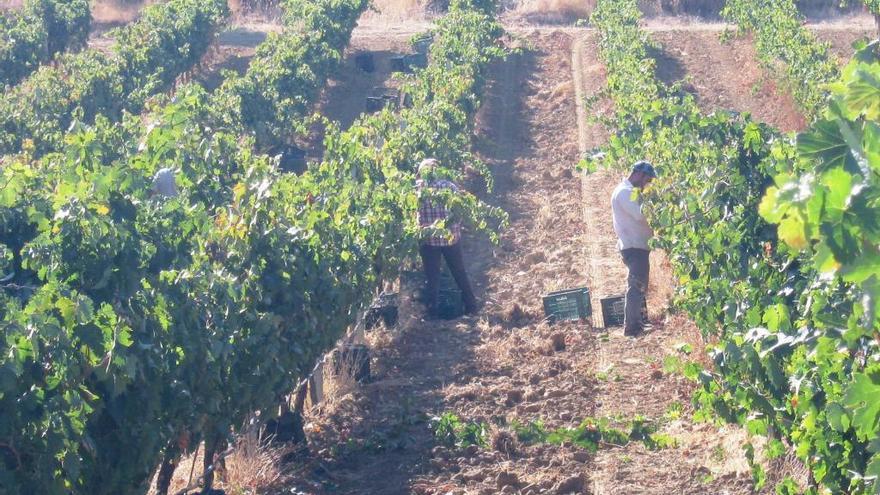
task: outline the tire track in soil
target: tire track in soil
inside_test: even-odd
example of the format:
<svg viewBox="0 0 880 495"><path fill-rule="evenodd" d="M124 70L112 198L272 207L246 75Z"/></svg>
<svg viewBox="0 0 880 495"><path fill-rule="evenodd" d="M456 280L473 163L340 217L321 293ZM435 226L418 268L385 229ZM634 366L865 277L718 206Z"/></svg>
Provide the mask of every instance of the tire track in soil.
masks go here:
<svg viewBox="0 0 880 495"><path fill-rule="evenodd" d="M704 345L695 326L683 316L665 314L674 283L669 265L661 253L654 251L652 255L652 269L648 303L654 329L638 338L623 337L621 327L609 329L607 336L598 338L597 358L593 372L605 377L596 390L597 415L605 417L621 416L631 418L637 415L664 422L661 432L671 435L678 443L677 447L651 451L636 441L623 448L603 449L597 454L590 480L593 494L744 494L753 492L741 445L746 438L741 429L734 427L717 428L706 424L695 424L687 419L693 411L689 401L694 387L677 373L668 373L664 366L667 356L688 360L674 349L681 343L689 343L699 356ZM616 239L610 220L610 194L623 174L604 170L581 177L587 235L600 259L593 267L594 290L601 296L624 293L626 284L626 270L616 249ZM599 91L605 84L604 68L598 58L598 37L596 33L586 33L572 52L575 76L584 86L580 92L588 96ZM582 152L601 145L607 140L606 131L582 118L578 120ZM613 105L608 100L600 100L592 110L605 114ZM682 410L679 418L664 420L674 403Z"/></svg>

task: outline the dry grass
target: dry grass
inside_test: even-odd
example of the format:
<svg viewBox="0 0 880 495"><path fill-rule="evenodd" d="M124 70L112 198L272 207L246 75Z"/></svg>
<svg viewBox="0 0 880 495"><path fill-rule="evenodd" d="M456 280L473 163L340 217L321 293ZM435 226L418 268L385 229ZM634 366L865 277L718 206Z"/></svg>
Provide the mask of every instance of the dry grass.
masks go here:
<svg viewBox="0 0 880 495"><path fill-rule="evenodd" d="M294 450L294 446L281 446L261 445L257 429L253 429L239 437L231 454L225 458L225 468L218 467L213 488L222 489L231 494L250 495L274 493L276 488L285 482L289 474L282 459ZM174 474L168 494L176 494L198 480L203 473L204 446L202 444L196 452L181 459ZM153 485L149 493L153 495L155 490Z"/></svg>
<svg viewBox="0 0 880 495"><path fill-rule="evenodd" d="M389 21L395 21L417 19L422 19L426 18L427 11L430 10L430 0L373 0L373 11L367 13L365 17L380 18Z"/></svg>
<svg viewBox="0 0 880 495"><path fill-rule="evenodd" d="M339 354L338 363L331 363L330 373L325 367L324 396L323 400L328 401L345 397L353 392L358 388L358 384L355 378L359 364L355 360L351 354Z"/></svg>
<svg viewBox="0 0 880 495"><path fill-rule="evenodd" d="M294 447L268 447L260 444L256 432L251 432L239 438L234 453L227 458L220 485L229 493L244 494L269 493L270 488L278 485L285 479L286 473L281 459Z"/></svg>
<svg viewBox="0 0 880 495"><path fill-rule="evenodd" d="M131 22L136 19L140 12L145 6L156 2L156 0L148 0L141 2L124 2L117 0L96 0L92 2L92 10L93 22L97 24L122 24Z"/></svg>
<svg viewBox="0 0 880 495"><path fill-rule="evenodd" d="M588 19L590 15L596 6L596 0L525 0L518 5L514 11L528 20L534 22L557 24L566 24L575 22L581 19Z"/></svg>

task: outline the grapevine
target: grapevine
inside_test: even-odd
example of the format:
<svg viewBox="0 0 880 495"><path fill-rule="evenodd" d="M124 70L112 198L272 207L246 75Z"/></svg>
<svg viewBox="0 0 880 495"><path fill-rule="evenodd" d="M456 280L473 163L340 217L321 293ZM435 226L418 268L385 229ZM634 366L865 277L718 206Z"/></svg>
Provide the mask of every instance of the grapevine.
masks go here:
<svg viewBox="0 0 880 495"><path fill-rule="evenodd" d="M124 113L140 113L149 97L169 89L177 77L199 61L228 13L226 2L221 0L172 0L168 2L147 7L139 20L117 32L112 54L106 55L97 50L89 50L76 54L63 54L54 66L43 66L27 79L0 98L0 156L24 150L36 156L60 148L64 134L74 121L92 124L99 115L118 122Z"/></svg>
<svg viewBox="0 0 880 495"><path fill-rule="evenodd" d="M90 3L86 0L64 1L58 0L29 0L17 11L7 16L0 16L0 86L16 84L37 69L41 64L50 60L58 54L68 50L77 50L85 46L88 36L91 23Z"/></svg>

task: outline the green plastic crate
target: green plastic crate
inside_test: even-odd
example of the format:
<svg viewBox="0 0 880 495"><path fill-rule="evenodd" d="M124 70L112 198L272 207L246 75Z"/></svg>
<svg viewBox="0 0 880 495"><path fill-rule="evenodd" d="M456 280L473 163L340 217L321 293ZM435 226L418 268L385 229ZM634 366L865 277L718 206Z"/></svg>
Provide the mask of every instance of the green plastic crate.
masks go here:
<svg viewBox="0 0 880 495"><path fill-rule="evenodd" d="M625 295L619 295L601 299L601 303L603 318L603 323L605 328L616 326L623 326L625 318ZM643 318L647 318L647 309L646 300L643 300L643 306L642 308Z"/></svg>
<svg viewBox="0 0 880 495"><path fill-rule="evenodd" d="M461 291L456 289L445 289L441 288L438 295L437 310L437 316L442 319L447 320L452 320L464 315L464 308Z"/></svg>
<svg viewBox="0 0 880 495"><path fill-rule="evenodd" d="M577 321L591 318L592 312L590 297L590 292L588 288L584 287L582 288L569 289L549 293L543 297L543 304L546 318L552 323L560 321Z"/></svg>

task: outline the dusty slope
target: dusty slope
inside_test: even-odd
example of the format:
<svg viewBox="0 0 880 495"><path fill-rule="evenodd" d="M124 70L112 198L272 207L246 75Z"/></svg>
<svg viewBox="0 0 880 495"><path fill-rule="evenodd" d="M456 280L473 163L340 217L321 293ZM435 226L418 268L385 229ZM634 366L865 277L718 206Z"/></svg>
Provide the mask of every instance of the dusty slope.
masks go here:
<svg viewBox="0 0 880 495"><path fill-rule="evenodd" d="M852 44L857 40L865 38L869 38L873 39L877 37L877 32L874 28L870 18L860 18L847 24L847 28L843 29L840 28L840 23L836 23L831 25L821 24L813 26L813 30L819 40L829 43L832 52L844 62L848 60L853 54Z"/></svg>
<svg viewBox="0 0 880 495"><path fill-rule="evenodd" d="M659 76L668 83L683 81L687 90L695 94L701 107L707 111L722 110L733 110L751 113L756 120L768 123L784 131L793 131L803 129L806 122L785 87L779 85L772 75L762 70L750 37L736 37L726 42L721 41L723 30L720 25L715 29L700 29L695 26L682 26L666 29L657 29L651 36L662 48L657 55ZM851 26L841 21L810 26L819 40L830 44L832 53L844 63L853 55L852 43L871 34L860 20Z"/></svg>
<svg viewBox="0 0 880 495"><path fill-rule="evenodd" d="M662 79L668 83L684 80L686 89L694 93L701 107L708 111L719 110L737 110L751 113L755 119L766 122L786 131L801 129L805 123L791 97L777 86L772 78L767 76L758 63L753 45L749 39L737 38L722 44L720 32L704 31L688 31L683 29L653 33L652 38L661 45L662 50L658 55L658 70Z"/></svg>

